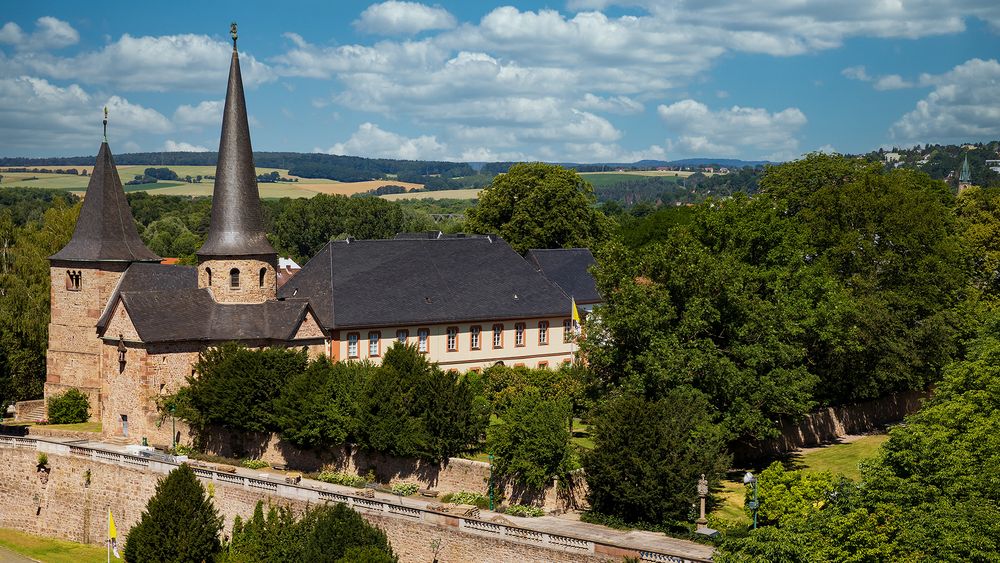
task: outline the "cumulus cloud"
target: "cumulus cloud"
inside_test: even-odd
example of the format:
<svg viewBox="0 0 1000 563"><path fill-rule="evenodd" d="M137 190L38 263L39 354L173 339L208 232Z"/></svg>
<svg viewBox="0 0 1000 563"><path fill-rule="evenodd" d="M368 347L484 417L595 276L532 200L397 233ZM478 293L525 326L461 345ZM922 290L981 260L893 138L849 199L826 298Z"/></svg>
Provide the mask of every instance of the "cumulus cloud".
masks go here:
<svg viewBox="0 0 1000 563"><path fill-rule="evenodd" d="M667 149L687 155L728 156L749 154L774 160L783 160L797 156L798 141L795 135L807 121L806 116L797 108L789 108L773 113L765 109L735 106L727 109L712 110L702 103L690 98L668 105L661 105L657 108L659 116L676 137L667 140Z"/></svg>
<svg viewBox="0 0 1000 563"><path fill-rule="evenodd" d="M871 81L872 79L868 74L865 65L859 65L857 66L847 67L840 72L845 77L849 79L863 81Z"/></svg>
<svg viewBox="0 0 1000 563"><path fill-rule="evenodd" d="M167 139L163 145L162 150L168 152L208 152L211 150L206 147L185 142L177 142Z"/></svg>
<svg viewBox="0 0 1000 563"><path fill-rule="evenodd" d="M456 21L453 15L441 7L432 7L416 2L390 0L369 6L354 23L355 28L369 33L385 35L412 35L428 30L450 29L456 26Z"/></svg>
<svg viewBox="0 0 1000 563"><path fill-rule="evenodd" d="M359 156L378 158L392 158L410 160L435 160L443 158L447 149L445 145L438 142L435 136L421 136L414 138L409 138L399 134L381 129L378 125L368 122L360 125L348 140L335 144L325 151L318 151L333 154Z"/></svg>
<svg viewBox="0 0 1000 563"><path fill-rule="evenodd" d="M622 96L600 97L588 92L575 104L577 108L593 110L619 114L630 114L639 113L644 110L643 104L627 96Z"/></svg>
<svg viewBox="0 0 1000 563"><path fill-rule="evenodd" d="M915 108L901 117L889 130L892 138L905 143L930 142L956 142L994 138L1000 135L1000 64L994 59L986 60L976 59L969 60L940 75L921 75L920 84L933 86L933 90L923 99L918 101Z"/></svg>
<svg viewBox="0 0 1000 563"><path fill-rule="evenodd" d="M217 125L221 124L224 105L224 100L205 100L194 106L188 105L181 105L175 111L173 117L175 123L182 126L189 126L196 127Z"/></svg>
<svg viewBox="0 0 1000 563"><path fill-rule="evenodd" d="M0 149L29 150L58 148L93 149L101 139L101 107L108 106L110 115L109 134L113 139L126 139L137 133L162 133L170 130L171 125L168 119L157 111L131 102L120 96L104 97L89 93L76 83L63 87L38 77L23 76L14 78L0 78Z"/></svg>
<svg viewBox="0 0 1000 563"><path fill-rule="evenodd" d="M14 22L6 22L0 29L0 43L13 45L16 49L26 51L56 49L73 45L79 42L79 34L69 23L50 16L44 16L37 19L35 23L35 31L29 34L24 32L20 26Z"/></svg>
<svg viewBox="0 0 1000 563"><path fill-rule="evenodd" d="M231 44L203 35L192 34L136 37L127 34L95 51L84 51L69 57L60 57L47 53L27 53L3 61L7 71L38 75L51 79L80 81L89 84L111 85L128 91L213 90L218 88L220 76L227 76L230 59ZM247 54L241 54L242 75L245 85L252 87L273 79L274 75L270 67Z"/></svg>
<svg viewBox="0 0 1000 563"><path fill-rule="evenodd" d="M915 84L903 79L899 74L891 74L889 75L881 76L875 81L874 88L879 91L912 88Z"/></svg>

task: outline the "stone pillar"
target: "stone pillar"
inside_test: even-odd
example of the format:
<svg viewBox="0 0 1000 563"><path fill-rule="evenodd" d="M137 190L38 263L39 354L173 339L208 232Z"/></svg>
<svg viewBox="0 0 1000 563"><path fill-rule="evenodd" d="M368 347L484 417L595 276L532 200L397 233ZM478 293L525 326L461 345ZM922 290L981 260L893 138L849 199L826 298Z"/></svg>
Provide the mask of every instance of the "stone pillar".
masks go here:
<svg viewBox="0 0 1000 563"><path fill-rule="evenodd" d="M702 474L697 486L697 490L700 501L700 516L696 522L698 532L703 532L708 530L706 514L706 497L708 493L708 483L704 474Z"/></svg>

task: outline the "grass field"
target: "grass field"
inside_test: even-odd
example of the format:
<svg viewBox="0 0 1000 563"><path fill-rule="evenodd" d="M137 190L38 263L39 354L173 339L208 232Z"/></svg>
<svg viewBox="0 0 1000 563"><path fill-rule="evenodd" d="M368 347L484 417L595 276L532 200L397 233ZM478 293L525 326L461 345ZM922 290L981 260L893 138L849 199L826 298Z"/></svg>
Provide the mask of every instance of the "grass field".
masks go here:
<svg viewBox="0 0 1000 563"><path fill-rule="evenodd" d="M447 190L419 192L399 194L388 194L379 197L390 200L419 199L455 199L468 200L477 198L481 188L473 188L469 189Z"/></svg>
<svg viewBox="0 0 1000 563"><path fill-rule="evenodd" d="M97 563L106 561L106 548L50 538L41 537L7 529L0 529L0 546L35 560L50 563Z"/></svg>

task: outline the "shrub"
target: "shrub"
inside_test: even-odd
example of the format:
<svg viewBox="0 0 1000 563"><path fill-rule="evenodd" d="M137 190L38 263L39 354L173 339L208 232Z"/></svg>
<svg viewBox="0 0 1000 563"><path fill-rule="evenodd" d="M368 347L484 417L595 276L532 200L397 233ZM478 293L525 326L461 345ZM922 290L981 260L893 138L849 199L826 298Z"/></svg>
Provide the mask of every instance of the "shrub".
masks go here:
<svg viewBox="0 0 1000 563"><path fill-rule="evenodd" d="M76 389L70 389L61 395L51 397L48 402L48 421L52 424L69 424L85 422L89 419L89 402L86 395Z"/></svg>
<svg viewBox="0 0 1000 563"><path fill-rule="evenodd" d="M37 467L48 467L48 459L47 454L43 453L39 453L37 457Z"/></svg>
<svg viewBox="0 0 1000 563"><path fill-rule="evenodd" d="M128 532L123 553L125 561L212 561L221 547L219 535L223 522L203 487L188 464L183 464L158 483L154 494L149 500L139 522Z"/></svg>
<svg viewBox="0 0 1000 563"><path fill-rule="evenodd" d="M241 462L241 464L243 467L251 469L259 469L271 467L269 463L259 459L246 459Z"/></svg>
<svg viewBox="0 0 1000 563"><path fill-rule="evenodd" d="M456 493L448 493L441 498L441 502L448 503L474 505L481 509L488 509L489 505L489 497L480 493L461 491Z"/></svg>
<svg viewBox="0 0 1000 563"><path fill-rule="evenodd" d="M542 400L538 393L526 392L511 401L511 406L502 414L501 422L488 427L488 449L494 456L494 470L497 474L513 478L527 486L540 489L545 487L553 477L564 474L570 470L570 437L568 426L571 412L568 400Z"/></svg>
<svg viewBox="0 0 1000 563"><path fill-rule="evenodd" d="M341 472L323 471L317 475L316 479L328 483L360 488L365 487L368 482L365 477Z"/></svg>
<svg viewBox="0 0 1000 563"><path fill-rule="evenodd" d="M409 496L415 494L419 489L419 485L412 483L396 483L391 486L391 490L393 494L404 496Z"/></svg>
<svg viewBox="0 0 1000 563"><path fill-rule="evenodd" d="M516 504L506 507L505 514L513 516L524 517L539 517L545 515L545 511L541 508L535 506Z"/></svg>

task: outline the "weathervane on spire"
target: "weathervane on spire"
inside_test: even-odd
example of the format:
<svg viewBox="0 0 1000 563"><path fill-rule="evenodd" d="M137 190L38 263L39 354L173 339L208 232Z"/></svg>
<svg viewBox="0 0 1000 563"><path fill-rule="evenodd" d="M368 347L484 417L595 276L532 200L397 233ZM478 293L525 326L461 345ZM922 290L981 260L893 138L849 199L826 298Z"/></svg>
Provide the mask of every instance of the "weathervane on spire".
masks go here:
<svg viewBox="0 0 1000 563"><path fill-rule="evenodd" d="M107 135L108 113L108 109L106 105L104 108L104 117L103 122L104 136L104 140L105 144L108 140Z"/></svg>
<svg viewBox="0 0 1000 563"><path fill-rule="evenodd" d="M238 36L237 31L237 26L236 22L231 22L230 32L233 42L233 50L236 51L237 49L236 44Z"/></svg>

